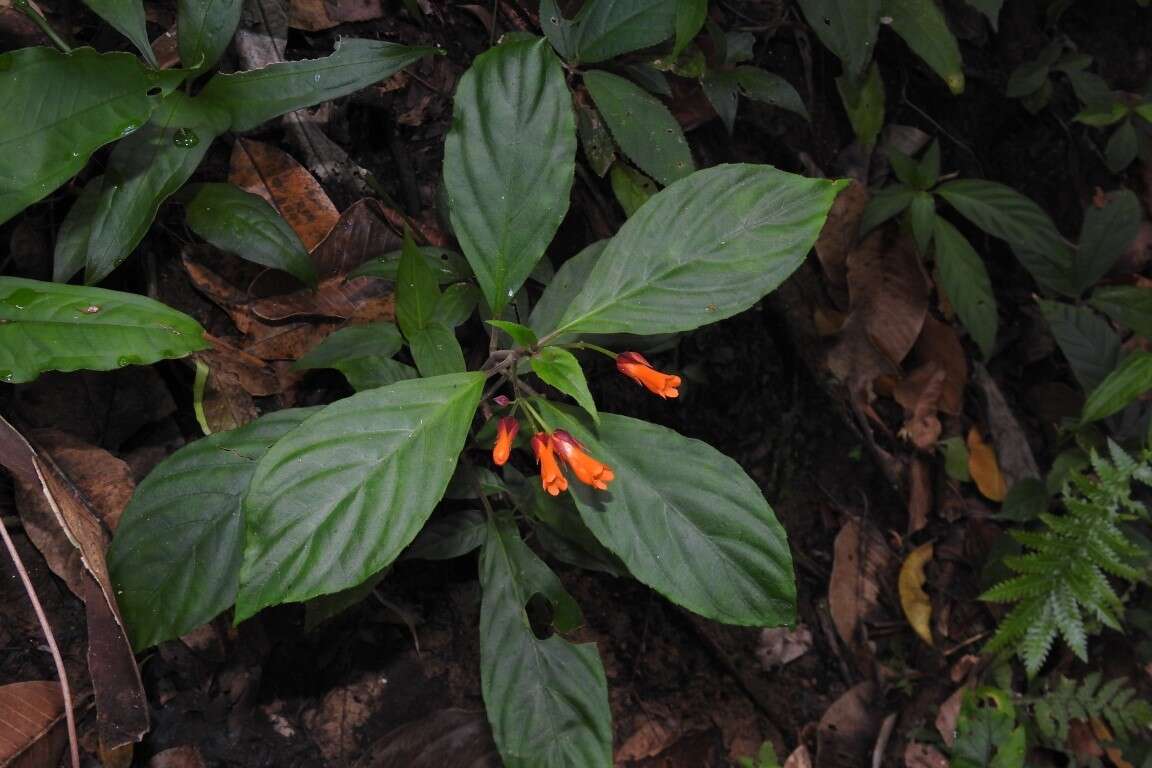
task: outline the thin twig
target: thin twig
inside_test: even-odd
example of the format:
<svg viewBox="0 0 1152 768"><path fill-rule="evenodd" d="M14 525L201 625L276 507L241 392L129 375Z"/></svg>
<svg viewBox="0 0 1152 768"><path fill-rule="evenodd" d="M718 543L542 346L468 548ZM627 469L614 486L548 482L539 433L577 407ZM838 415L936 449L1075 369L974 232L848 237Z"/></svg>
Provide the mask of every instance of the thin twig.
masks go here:
<svg viewBox="0 0 1152 768"><path fill-rule="evenodd" d="M16 0L13 4L15 8L26 16L35 23L46 36L65 54L71 53L72 49L58 34L52 27L44 16L26 0Z"/></svg>
<svg viewBox="0 0 1152 768"><path fill-rule="evenodd" d="M5 526L0 526L0 536L3 540L35 612L47 642L55 664L60 682L64 701L66 722L70 749L72 768L79 768L80 764L76 726L73 712L71 691L62 657L53 632L28 573Z"/></svg>

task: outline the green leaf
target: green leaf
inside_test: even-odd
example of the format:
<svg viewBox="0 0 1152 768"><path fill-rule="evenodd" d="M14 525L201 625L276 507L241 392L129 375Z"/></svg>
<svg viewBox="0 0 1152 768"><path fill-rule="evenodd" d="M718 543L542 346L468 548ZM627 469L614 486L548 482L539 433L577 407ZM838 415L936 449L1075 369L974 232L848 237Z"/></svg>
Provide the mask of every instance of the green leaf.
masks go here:
<svg viewBox="0 0 1152 768"><path fill-rule="evenodd" d="M1109 138L1105 147L1105 156L1107 167L1114 173L1119 173L1128 167L1138 157L1139 147L1139 138L1136 130L1131 120L1126 120L1119 125Z"/></svg>
<svg viewBox="0 0 1152 768"><path fill-rule="evenodd" d="M217 63L231 41L239 23L243 4L242 0L178 0L177 11L177 25L178 45L182 66L198 71L205 71Z"/></svg>
<svg viewBox="0 0 1152 768"><path fill-rule="evenodd" d="M940 144L938 139L934 139L922 156L917 171L917 180L921 189L928 190L935 186L939 179L941 158Z"/></svg>
<svg viewBox="0 0 1152 768"><path fill-rule="evenodd" d="M1108 417L1118 412L1152 389L1152 352L1136 351L1127 356L1088 396L1081 415L1082 422L1087 423Z"/></svg>
<svg viewBox="0 0 1152 768"><path fill-rule="evenodd" d="M959 482L971 482L971 477L969 467L969 453L964 438L958 436L940 440L938 446L944 455L946 473L950 478Z"/></svg>
<svg viewBox="0 0 1152 768"><path fill-rule="evenodd" d="M881 16L881 0L799 0L799 4L810 26L822 43L844 63L846 77L853 80L863 74L872 58Z"/></svg>
<svg viewBox="0 0 1152 768"><path fill-rule="evenodd" d="M652 179L623 162L617 162L612 167L610 181L614 195L624 211L626 217L630 217L652 197L658 191L658 187Z"/></svg>
<svg viewBox="0 0 1152 768"><path fill-rule="evenodd" d="M79 48L66 55L50 48L34 47L0 54L0 92L8 118L0 122L0 224L50 193L81 170L95 150L136 130L147 120L154 103L147 93L154 85L136 57L126 53L101 54L89 48Z"/></svg>
<svg viewBox="0 0 1152 768"><path fill-rule="evenodd" d="M589 64L604 61L624 53L652 46L667 40L675 34L678 0L586 0L576 17L570 21L563 18L554 0L541 0L539 16L544 33L560 55L573 64Z"/></svg>
<svg viewBox="0 0 1152 768"><path fill-rule="evenodd" d="M162 359L180 357L208 346L202 338L204 331L195 320L152 299L127 293L0 276L0 382L17 383L33 380L44 371L112 370L129 365L149 364Z"/></svg>
<svg viewBox="0 0 1152 768"><path fill-rule="evenodd" d="M514 322L495 320L490 320L486 323L508 334L515 345L524 348L534 347L538 342L538 338L531 328Z"/></svg>
<svg viewBox="0 0 1152 768"><path fill-rule="evenodd" d="M660 192L624 224L596 261L579 292L569 302L559 320L550 328L531 322L536 333L612 333L653 334L687 330L729 317L752 306L793 272L811 249L843 182L809 179L764 166L733 164L702 170ZM540 299L543 305L555 284Z"/></svg>
<svg viewBox="0 0 1152 768"><path fill-rule="evenodd" d="M1138 234L1143 216L1140 203L1136 195L1125 188L1111 193L1102 208L1091 203L1086 210L1078 250L1070 279L1078 294L1095 285L1099 279L1109 272Z"/></svg>
<svg viewBox="0 0 1152 768"><path fill-rule="evenodd" d="M589 71L583 74L585 85L620 149L646 173L662 184L667 185L692 173L696 167L681 128L663 103L626 79L601 71Z"/></svg>
<svg viewBox="0 0 1152 768"><path fill-rule="evenodd" d="M308 285L315 285L317 281L316 270L304 245L291 227L269 203L259 196L227 183L207 183L201 185L186 206L186 219L189 226L195 233L216 247L252 262L290 273Z"/></svg>
<svg viewBox="0 0 1152 768"><path fill-rule="evenodd" d="M544 347L531 358L531 366L534 373L547 384L574 398L580 407L587 411L598 424L599 418L595 403L589 391L584 373L575 356L567 350L557 347Z"/></svg>
<svg viewBox="0 0 1152 768"><path fill-rule="evenodd" d="M1109 100L1087 104L1084 109L1073 117L1074 120L1085 125L1096 127L1104 127L1115 124L1126 118L1129 113L1129 108L1123 103L1110 97Z"/></svg>
<svg viewBox="0 0 1152 768"><path fill-rule="evenodd" d="M742 66L729 70L714 70L707 73L701 82L705 94L724 122L730 134L733 129L739 95L776 107L793 112L806 120L810 119L805 105L793 86L780 76L752 66Z"/></svg>
<svg viewBox="0 0 1152 768"><path fill-rule="evenodd" d="M1050 497L1045 482L1037 478L1028 477L1020 480L1014 484L1004 500L997 518L1020 523L1028 523L1038 520L1040 516L1048 511L1050 504Z"/></svg>
<svg viewBox="0 0 1152 768"><path fill-rule="evenodd" d="M449 328L455 328L466 322L475 310L479 302L480 293L476 287L469 283L455 283L444 290L437 301L433 310L433 320Z"/></svg>
<svg viewBox="0 0 1152 768"><path fill-rule="evenodd" d="M387 385L417 376L415 370L410 367L391 359L401 348L403 339L393 323L381 322L372 324L351 326L339 330L328 336L293 365L293 370L306 370L322 368L330 368L342 372L353 388L359 391Z"/></svg>
<svg viewBox="0 0 1152 768"><path fill-rule="evenodd" d="M1139 335L1152 339L1152 289L1134 286L1101 286L1092 293L1090 303L1118 323L1131 329Z"/></svg>
<svg viewBox="0 0 1152 768"><path fill-rule="evenodd" d="M858 82L846 75L837 78L836 83L841 99L858 142L866 147L873 147L884 123L886 95L878 64L873 63L862 80Z"/></svg>
<svg viewBox="0 0 1152 768"><path fill-rule="evenodd" d="M1037 92L1047 84L1052 68L1056 64L1064 50L1064 45L1062 41L1054 41L1043 49L1035 60L1024 63L1010 74L1006 87L1006 95L1011 98L1022 98L1027 97Z"/></svg>
<svg viewBox="0 0 1152 768"><path fill-rule="evenodd" d="M278 411L233 431L218 433L189 444L160 463L139 485L124 512L108 553L108 566L133 647L139 650L180 636L205 623L234 604L243 550L243 520L241 505L258 462L274 443L319 409L311 408Z"/></svg>
<svg viewBox="0 0 1152 768"><path fill-rule="evenodd" d="M916 192L908 208L908 219L918 249L921 254L927 254L932 238L936 219L935 204L934 198L929 192Z"/></svg>
<svg viewBox="0 0 1152 768"><path fill-rule="evenodd" d="M994 31L998 31L998 21L1000 13L1004 0L967 0L968 4L979 11L986 16Z"/></svg>
<svg viewBox="0 0 1152 768"><path fill-rule="evenodd" d="M610 241L602 240L591 244L566 261L557 272L553 280L532 309L528 324L535 334L539 335L557 327L562 316L573 299L585 286L592 269Z"/></svg>
<svg viewBox="0 0 1152 768"><path fill-rule="evenodd" d="M380 41L360 39L343 39L338 42L333 53L325 58L277 63L255 70L214 76L200 93L201 98L229 112L232 131L248 131L277 116L347 95L387 78L423 57L434 53L436 49L428 47L412 47Z"/></svg>
<svg viewBox="0 0 1152 768"><path fill-rule="evenodd" d="M671 56L677 56L692 41L702 28L707 17L708 5L708 0L677 0L676 5L675 28L675 42Z"/></svg>
<svg viewBox="0 0 1152 768"><path fill-rule="evenodd" d="M651 423L612 414L602 414L598 430L587 429L572 411L541 402L542 412L552 428L564 427L586 446L588 453L609 465L616 474L608 491L598 491L573 480L570 489L585 523L599 541L620 558L636 578L682 606L705 617L731 624L766 627L792 623L795 619L795 584L786 534L756 485L735 462L705 444Z"/></svg>
<svg viewBox="0 0 1152 768"><path fill-rule="evenodd" d="M616 157L615 144L601 116L590 104L576 103L577 130L581 146L588 164L597 176L602 177L607 173ZM658 73L662 78L662 73Z"/></svg>
<svg viewBox="0 0 1152 768"><path fill-rule="evenodd" d="M487 535L487 520L483 512L476 510L466 510L433 517L423 528L412 543L404 552L401 559L446 560L463 556L482 546Z"/></svg>
<svg viewBox="0 0 1152 768"><path fill-rule="evenodd" d="M898 215L908 208L917 193L909 187L897 184L882 189L874 193L868 203L862 215L858 233L862 237L877 227Z"/></svg>
<svg viewBox="0 0 1152 768"><path fill-rule="evenodd" d="M1057 343L1067 360L1077 380L1085 392L1091 392L1116 368L1120 355L1120 339L1106 321L1086 307L1075 306L1059 302L1040 300L1039 307Z"/></svg>
<svg viewBox="0 0 1152 768"><path fill-rule="evenodd" d="M145 12L141 0L84 0L84 4L125 37L136 47L151 67L158 67L147 33Z"/></svg>
<svg viewBox="0 0 1152 768"><path fill-rule="evenodd" d="M436 308L441 298L437 274L413 242L410 231L405 231L402 253L396 275L396 320L407 339L417 331L427 327L434 322Z"/></svg>
<svg viewBox="0 0 1152 768"><path fill-rule="evenodd" d="M54 257L54 280L67 281L83 267L86 283L99 283L125 260L146 235L161 204L185 183L202 161L215 137L226 128L223 115L199 101L177 92L166 98L152 118L144 127L119 143L112 152L104 174L91 180L61 226Z"/></svg>
<svg viewBox="0 0 1152 768"><path fill-rule="evenodd" d="M925 63L929 65L944 81L953 94L960 94L964 91L965 81L958 43L948 26L944 14L934 0L883 0L883 14L891 19L890 26Z"/></svg>
<svg viewBox="0 0 1152 768"><path fill-rule="evenodd" d="M423 377L434 377L446 374L461 373L467 369L462 350L453 330L439 322L433 321L422 327L405 334L415 364Z"/></svg>
<svg viewBox="0 0 1152 768"><path fill-rule="evenodd" d="M533 631L525 609L531 597L542 595L553 605L553 624L558 632L568 631L581 623L580 610L555 575L523 542L511 519L490 520L480 562L482 594L480 632L482 694L495 740L505 763L511 768L608 766L612 764L612 731L605 673L594 644L572 644L557 634L541 640Z"/></svg>
<svg viewBox="0 0 1152 768"><path fill-rule="evenodd" d="M419 251L436 273L439 285L443 285L466 280L472 277L471 269L463 256L449 249L431 246L418 246ZM348 279L365 276L395 280L399 263L403 250L395 250L365 262L348 274Z"/></svg>
<svg viewBox="0 0 1152 768"><path fill-rule="evenodd" d="M997 304L989 275L981 258L962 234L942 217L937 216L934 225L935 255L941 288L986 360L991 358L994 349L998 325Z"/></svg>
<svg viewBox="0 0 1152 768"><path fill-rule="evenodd" d="M461 79L456 91L453 124L445 143L444 180L450 206L452 226L495 316L499 315L539 261L567 212L574 173L576 144L575 121L562 67L543 39L518 39L481 53Z"/></svg>
<svg viewBox="0 0 1152 768"><path fill-rule="evenodd" d="M300 601L355 586L391 563L414 538L442 496L455 467L485 382L483 374L470 373L406 381L362 392L328 406L282 438L259 463L245 502L246 541L235 620L242 621L268 605Z"/></svg>

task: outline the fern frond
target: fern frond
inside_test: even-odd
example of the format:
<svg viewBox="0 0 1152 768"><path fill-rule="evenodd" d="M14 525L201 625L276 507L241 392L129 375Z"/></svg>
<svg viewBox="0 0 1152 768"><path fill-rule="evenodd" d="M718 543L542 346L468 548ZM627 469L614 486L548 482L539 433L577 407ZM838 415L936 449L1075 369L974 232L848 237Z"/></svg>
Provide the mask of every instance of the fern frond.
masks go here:
<svg viewBox="0 0 1152 768"><path fill-rule="evenodd" d="M1125 678L1117 678L1101 684L1101 674L1092 672L1079 682L1060 677L1044 696L1024 698L1024 703L1030 706L1040 737L1050 745L1063 749L1068 737L1070 721L1077 720L1087 722L1094 719L1106 723L1117 740L1125 741L1138 736L1152 737L1152 704L1137 697L1136 692Z"/></svg>

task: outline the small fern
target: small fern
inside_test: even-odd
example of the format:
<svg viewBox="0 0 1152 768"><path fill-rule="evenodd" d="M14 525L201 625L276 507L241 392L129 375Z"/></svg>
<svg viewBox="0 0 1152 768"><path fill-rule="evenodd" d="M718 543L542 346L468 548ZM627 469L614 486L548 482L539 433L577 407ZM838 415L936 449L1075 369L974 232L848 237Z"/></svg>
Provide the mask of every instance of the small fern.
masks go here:
<svg viewBox="0 0 1152 768"><path fill-rule="evenodd" d="M1117 741L1125 741L1147 734L1147 729L1152 726L1152 707L1147 700L1136 698L1136 692L1124 678L1117 678L1103 683L1100 673L1091 673L1079 682L1063 678L1044 696L1024 699L1030 705L1039 735L1052 746L1061 747L1068 742L1070 720L1079 720L1086 723L1095 720L1106 723Z"/></svg>
<svg viewBox="0 0 1152 768"><path fill-rule="evenodd" d="M1142 504L1132 498L1131 487L1133 479L1152 486L1152 453L1138 461L1110 442L1111 461L1093 453L1091 460L1093 475L1074 475L1062 491L1064 514L1041 513L1042 530L1015 530L1010 533L1028 550L1025 554L1005 558L1005 563L1016 575L987 591L981 599L992 602L1017 603L1001 623L986 650L1012 649L1022 657L1030 677L1038 671L1059 635L1080 659L1087 661L1087 625L1094 620L1119 630L1123 606L1107 575L1134 582L1144 580L1143 570L1137 566L1141 550L1130 541L1119 525L1147 514Z"/></svg>

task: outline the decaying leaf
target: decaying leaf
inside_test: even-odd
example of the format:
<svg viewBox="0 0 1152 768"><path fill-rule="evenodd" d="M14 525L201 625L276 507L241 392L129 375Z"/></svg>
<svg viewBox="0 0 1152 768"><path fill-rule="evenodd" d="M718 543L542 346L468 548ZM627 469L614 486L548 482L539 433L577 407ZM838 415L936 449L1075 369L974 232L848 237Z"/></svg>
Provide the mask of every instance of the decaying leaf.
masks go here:
<svg viewBox="0 0 1152 768"><path fill-rule="evenodd" d="M29 681L0 686L0 765L4 768L40 768L57 765L67 744L64 703L59 683L48 681Z"/></svg>
<svg viewBox="0 0 1152 768"><path fill-rule="evenodd" d="M870 656L865 623L878 617L882 613L880 603L882 584L890 577L894 564L893 556L879 531L870 522L851 518L837 535L834 545L834 562L829 587L829 608L838 633L847 646L862 656Z"/></svg>
<svg viewBox="0 0 1152 768"><path fill-rule="evenodd" d="M810 651L813 645L812 631L806 626L800 623L794 630L786 627L766 628L761 630L756 655L765 669L770 671L783 666L799 658Z"/></svg>
<svg viewBox="0 0 1152 768"><path fill-rule="evenodd" d="M371 260L379 258L386 254L400 250L403 242L403 217L374 199L364 198L356 202L342 213L337 223L326 236L312 251L311 256L320 277L344 276Z"/></svg>
<svg viewBox="0 0 1152 768"><path fill-rule="evenodd" d="M927 543L918 547L909 554L901 567L898 582L901 606L910 625L921 639L930 646L934 645L931 629L932 604L929 597L923 588L925 581L924 568L933 557L933 543Z"/></svg>
<svg viewBox="0 0 1152 768"><path fill-rule="evenodd" d="M996 446L999 466L1009 487L1027 478L1040 478L1041 474L1025 433L1003 394L984 366L977 364L974 371L974 381L985 401L987 422Z"/></svg>
<svg viewBox="0 0 1152 768"><path fill-rule="evenodd" d="M1003 501L1007 493L1007 486L999 465L995 448L984 441L979 427L973 426L969 430L966 442L969 454L968 463L969 472L980 493L990 500L997 502Z"/></svg>
<svg viewBox="0 0 1152 768"><path fill-rule="evenodd" d="M871 765L871 751L882 720L882 711L876 706L877 690L875 683L865 682L857 685L847 691L830 706L821 719L817 731L817 750L815 768L866 768Z"/></svg>
<svg viewBox="0 0 1152 768"><path fill-rule="evenodd" d="M904 753L904 768L949 768L949 760L937 749L930 745L913 742L909 742L906 746Z"/></svg>
<svg viewBox="0 0 1152 768"><path fill-rule="evenodd" d="M496 768L501 765L484 712L459 709L441 709L421 719L405 724L387 733L371 746L354 764L354 768L392 768L399 765L408 768Z"/></svg>
<svg viewBox="0 0 1152 768"><path fill-rule="evenodd" d="M830 293L841 309L847 309L848 257L857 239L860 221L870 198L867 187L854 180L836 197L826 222L815 245L815 250L830 288Z"/></svg>

